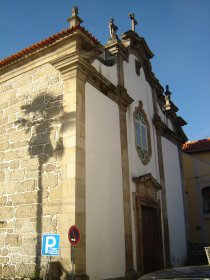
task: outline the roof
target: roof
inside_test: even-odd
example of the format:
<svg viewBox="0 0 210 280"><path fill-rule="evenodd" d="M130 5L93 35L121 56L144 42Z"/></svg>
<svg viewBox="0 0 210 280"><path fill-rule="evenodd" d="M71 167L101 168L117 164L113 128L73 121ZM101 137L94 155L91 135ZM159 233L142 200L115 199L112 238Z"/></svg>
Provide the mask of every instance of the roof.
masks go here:
<svg viewBox="0 0 210 280"><path fill-rule="evenodd" d="M202 152L206 151L210 151L210 138L206 138L208 139L204 139L195 141L187 141L184 145L183 143L182 150L184 152L189 153Z"/></svg>
<svg viewBox="0 0 210 280"><path fill-rule="evenodd" d="M72 27L61 31L45 39L26 48L10 56L5 58L2 60L0 60L0 68L1 68L24 57L36 51L41 49L54 43L60 39L67 36L72 33L74 32L72 31L78 30L82 31L86 36L94 42L94 43L99 44L99 41L93 36L83 27L82 27L79 25Z"/></svg>

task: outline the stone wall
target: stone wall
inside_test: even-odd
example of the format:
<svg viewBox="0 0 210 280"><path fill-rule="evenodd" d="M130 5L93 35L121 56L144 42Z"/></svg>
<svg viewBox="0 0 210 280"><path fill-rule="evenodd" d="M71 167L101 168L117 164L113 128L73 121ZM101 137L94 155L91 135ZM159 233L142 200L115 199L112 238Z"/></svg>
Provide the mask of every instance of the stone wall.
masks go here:
<svg viewBox="0 0 210 280"><path fill-rule="evenodd" d="M21 276L27 272L34 273L34 268L38 268L46 259L40 263L41 245L41 233L56 233L58 230L58 220L61 213L61 183L62 169L58 162L58 157L62 155L63 148L62 133L65 127L64 121L65 117L63 105L63 82L59 73L51 65L45 65L36 69L30 71L10 80L3 84L0 84L0 277L9 278L15 274Z"/></svg>

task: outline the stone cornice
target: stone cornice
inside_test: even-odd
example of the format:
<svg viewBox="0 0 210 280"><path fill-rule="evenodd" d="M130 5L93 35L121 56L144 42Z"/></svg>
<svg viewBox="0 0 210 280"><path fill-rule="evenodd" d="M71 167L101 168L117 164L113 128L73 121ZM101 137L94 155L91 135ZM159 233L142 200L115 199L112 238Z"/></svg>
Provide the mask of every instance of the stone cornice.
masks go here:
<svg viewBox="0 0 210 280"><path fill-rule="evenodd" d="M127 107L134 101L127 93L127 91L124 87L120 86L117 86L116 90L115 91L116 95L117 95L119 96L115 99L119 106L125 111L127 111Z"/></svg>
<svg viewBox="0 0 210 280"><path fill-rule="evenodd" d="M153 122L153 123L155 127L159 132L161 135L162 136L168 139L175 144L179 146L180 145L186 142L186 137L181 128L177 129L175 132L170 129L161 119L159 115L155 114L154 113Z"/></svg>
<svg viewBox="0 0 210 280"><path fill-rule="evenodd" d="M166 112L165 107L164 109L165 102L166 104L165 97L163 94L163 93L164 92L160 93L159 92L157 100L161 110L164 115ZM178 112L179 109L178 108L170 99L171 112L172 110L174 113Z"/></svg>
<svg viewBox="0 0 210 280"><path fill-rule="evenodd" d="M5 82L22 74L49 63L62 73L64 79L77 75L78 72L84 76L84 80L95 86L100 91L119 105L122 109L126 111L128 106L134 101L127 93L126 89L122 86L115 86L92 66L91 63L94 59L100 58L100 54L105 48L88 36L81 28L77 28L77 29L68 34L63 37L57 39L51 43L26 54L18 59L13 61L0 70L1 75L0 82ZM117 51L117 48L124 58L126 58L126 49L119 41L116 46L114 42Z"/></svg>
<svg viewBox="0 0 210 280"><path fill-rule="evenodd" d="M157 92L162 92L164 91L163 88L159 82L159 81L155 76L155 75L152 70L151 65L150 65L147 63L142 65L143 69L144 69L145 77L147 81L151 86L151 87L156 89Z"/></svg>
<svg viewBox="0 0 210 280"><path fill-rule="evenodd" d="M41 50L48 48L53 45L67 38L72 36L72 34L79 34L84 37L85 41L89 41L89 45L92 41L92 44L99 44L99 43L96 38L91 35L85 28L80 26L81 25L77 25L57 33L43 40L24 49L2 60L0 60L0 69L7 68L9 64L10 65L27 57Z"/></svg>
<svg viewBox="0 0 210 280"><path fill-rule="evenodd" d="M136 32L131 31L127 31L129 32L126 32L121 35L122 43L127 50L128 54L134 54L139 60L139 65L144 69L145 77L147 81L151 86L153 88L159 93L163 93L164 89L163 88L160 84L158 79L156 78L154 72L153 74L152 67L150 61L150 59L154 56L152 52L148 46L144 38L139 36Z"/></svg>
<svg viewBox="0 0 210 280"><path fill-rule="evenodd" d="M127 93L127 90L122 86L116 86L112 83L100 73L97 71L95 67L90 64L90 58L93 54L93 52L88 52L80 51L73 54L67 55L63 58L56 59L50 63L63 74L64 79L72 76L76 76L78 72L84 76L84 80L92 85L105 95L118 104L122 109L126 111L128 106L134 101Z"/></svg>
<svg viewBox="0 0 210 280"><path fill-rule="evenodd" d="M174 131L170 130L167 125L163 123L163 122L158 115L155 115L154 119L155 119L156 127L157 128L158 128L162 135L169 139L173 142L179 145L185 143L183 142L187 141L187 137L184 132L182 128L182 126L186 125L187 124L185 120L181 117L176 114L178 110L177 106L171 101L170 102L170 106L171 106L170 110L166 110L164 106L166 104L165 97L163 94L158 94L157 99L158 104L160 109L164 115L166 119L166 120L170 120L171 123ZM154 124L154 120L153 119L153 122ZM160 122L161 120L162 124Z"/></svg>
<svg viewBox="0 0 210 280"><path fill-rule="evenodd" d="M124 58L122 59L128 60L128 52L126 48L118 39L112 38L111 40L110 38L105 46L105 49L109 51L112 55L120 55Z"/></svg>
<svg viewBox="0 0 210 280"><path fill-rule="evenodd" d="M89 71L89 73L87 77L87 81L91 84L101 92L112 100L116 103L125 111L127 111L128 106L134 101L128 94L126 89L122 86L116 86L111 83L111 82L98 72L96 71L94 67L91 69L89 66L89 70L92 70L94 71Z"/></svg>
<svg viewBox="0 0 210 280"><path fill-rule="evenodd" d="M154 187L157 190L161 190L162 188L161 186L157 181L152 175L153 174L149 173L138 177L134 177L132 178L133 182L138 183L145 183L147 186L147 184Z"/></svg>
<svg viewBox="0 0 210 280"><path fill-rule="evenodd" d="M136 33L132 31L127 31L121 35L121 37L123 45L127 48L134 48L139 52L139 56L143 59L149 60L150 59L154 56L152 52L149 48L146 42L143 37L141 37Z"/></svg>
<svg viewBox="0 0 210 280"><path fill-rule="evenodd" d="M75 51L84 50L90 51L94 49L102 50L100 49L104 48L97 42L93 40L85 33L81 27L80 29L72 30L72 32L56 40L49 44L43 46L43 47L35 49L31 52L27 53L19 58L11 62L0 69L0 82L4 82L8 80L42 65L49 63L54 63L54 60L58 59L62 60L67 55L74 55Z"/></svg>
<svg viewBox="0 0 210 280"><path fill-rule="evenodd" d="M122 43L124 46L128 51L128 53L132 53L137 56L142 67L144 67L144 70L146 70L146 72L151 71L151 66L150 59L154 56L143 37L141 37L136 33L131 31L127 31L129 32L126 32L121 35Z"/></svg>

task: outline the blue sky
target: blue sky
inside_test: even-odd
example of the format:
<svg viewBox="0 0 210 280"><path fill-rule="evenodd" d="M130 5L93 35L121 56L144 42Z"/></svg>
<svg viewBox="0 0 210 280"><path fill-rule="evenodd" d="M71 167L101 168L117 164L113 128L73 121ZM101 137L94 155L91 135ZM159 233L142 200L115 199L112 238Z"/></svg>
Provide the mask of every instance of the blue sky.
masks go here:
<svg viewBox="0 0 210 280"><path fill-rule="evenodd" d="M102 44L106 43L109 37L108 22L113 17L118 28L118 36L131 28L128 13L131 12L135 13L138 24L135 31L144 37L155 56L151 61L154 73L159 80L162 86L168 84L172 93L172 100L179 109L178 114L184 118L188 124L183 128L190 141L210 137L210 0L73 0L0 0L0 60L26 47L62 30L68 28L68 22L65 20L71 15L71 8L76 4L79 9L79 15L84 21L82 25L99 40Z"/></svg>

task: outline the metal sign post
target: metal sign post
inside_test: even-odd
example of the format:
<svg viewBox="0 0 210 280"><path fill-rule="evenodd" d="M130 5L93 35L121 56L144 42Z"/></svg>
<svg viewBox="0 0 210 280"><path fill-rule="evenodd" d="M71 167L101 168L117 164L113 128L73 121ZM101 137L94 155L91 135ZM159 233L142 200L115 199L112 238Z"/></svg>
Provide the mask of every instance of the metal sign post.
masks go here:
<svg viewBox="0 0 210 280"><path fill-rule="evenodd" d="M49 257L48 268L48 280L51 280L51 273L50 275L51 271L51 256Z"/></svg>
<svg viewBox="0 0 210 280"><path fill-rule="evenodd" d="M71 245L71 255L70 253L71 259L70 258L71 265L71 279L74 280L75 280L75 246L77 246L79 244L80 240L80 232L77 226L75 225L74 225L70 227L68 233L68 238Z"/></svg>
<svg viewBox="0 0 210 280"><path fill-rule="evenodd" d="M75 278L75 247L71 245L71 279L74 280Z"/></svg>

